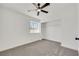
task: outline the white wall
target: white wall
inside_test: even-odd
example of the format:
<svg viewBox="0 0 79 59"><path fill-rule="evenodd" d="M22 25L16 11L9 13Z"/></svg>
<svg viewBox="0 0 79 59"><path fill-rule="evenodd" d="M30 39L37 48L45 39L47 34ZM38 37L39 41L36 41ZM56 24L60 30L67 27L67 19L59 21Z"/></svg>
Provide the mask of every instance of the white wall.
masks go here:
<svg viewBox="0 0 79 59"><path fill-rule="evenodd" d="M76 49L78 49L78 45L75 39L77 30L77 20L78 22L77 15L77 5L75 4L70 4L72 5L68 6L67 7L63 13L62 20L63 18L62 23L62 37L63 41L62 39L62 45L67 47L70 48L78 50Z"/></svg>
<svg viewBox="0 0 79 59"><path fill-rule="evenodd" d="M78 27L77 32L77 36L79 39L79 4L77 4L78 10L77 9L78 13ZM79 51L79 40L77 40L78 46L78 53Z"/></svg>
<svg viewBox="0 0 79 59"><path fill-rule="evenodd" d="M76 42L75 37L76 37L76 34L75 33L77 32L77 22L78 22L78 19L77 19L77 5L76 4L66 4L64 7L63 4L60 4L60 6L62 6L62 7L59 8L59 9L56 9L54 10L55 12L54 13L56 14L54 16L56 16L56 18L58 18L58 19L53 19L53 18L50 18L53 19L53 21L51 21L46 23L46 33L48 33L46 34L46 38L50 40L54 40L54 41L57 41L62 43L62 46L68 47L67 48L75 49L76 50L78 49L78 45L77 42ZM54 20L56 20L55 22ZM58 20L60 20L58 21ZM56 15L57 15L57 16Z"/></svg>
<svg viewBox="0 0 79 59"><path fill-rule="evenodd" d="M41 23L41 29L42 39L46 39L46 23Z"/></svg>
<svg viewBox="0 0 79 59"><path fill-rule="evenodd" d="M50 40L61 42L61 20L58 19L58 20L51 21L46 23L46 36L45 37Z"/></svg>
<svg viewBox="0 0 79 59"><path fill-rule="evenodd" d="M4 8L0 7L0 51L1 51L11 48L21 45L31 42L38 40L42 39L41 38L41 34L33 34L29 33L29 21L31 20L38 21L40 20L30 17L29 17L26 15L20 13L16 11Z"/></svg>

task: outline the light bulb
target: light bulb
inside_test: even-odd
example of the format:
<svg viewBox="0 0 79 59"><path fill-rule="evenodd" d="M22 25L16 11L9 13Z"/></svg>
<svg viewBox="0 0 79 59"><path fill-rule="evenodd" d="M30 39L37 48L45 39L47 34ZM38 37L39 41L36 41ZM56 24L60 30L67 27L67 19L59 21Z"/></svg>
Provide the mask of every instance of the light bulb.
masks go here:
<svg viewBox="0 0 79 59"><path fill-rule="evenodd" d="M40 9L36 10L40 12L41 10Z"/></svg>

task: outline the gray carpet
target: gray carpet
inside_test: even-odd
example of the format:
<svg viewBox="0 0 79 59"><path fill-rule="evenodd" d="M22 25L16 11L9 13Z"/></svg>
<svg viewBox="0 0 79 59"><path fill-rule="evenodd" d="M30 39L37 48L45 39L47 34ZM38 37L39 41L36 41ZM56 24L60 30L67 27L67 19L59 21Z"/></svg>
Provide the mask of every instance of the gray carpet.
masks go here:
<svg viewBox="0 0 79 59"><path fill-rule="evenodd" d="M60 46L62 45L58 42L56 42L48 40L41 40L28 44L24 45L11 49L1 52L0 51L0 56L78 56L78 51L77 51L63 47Z"/></svg>

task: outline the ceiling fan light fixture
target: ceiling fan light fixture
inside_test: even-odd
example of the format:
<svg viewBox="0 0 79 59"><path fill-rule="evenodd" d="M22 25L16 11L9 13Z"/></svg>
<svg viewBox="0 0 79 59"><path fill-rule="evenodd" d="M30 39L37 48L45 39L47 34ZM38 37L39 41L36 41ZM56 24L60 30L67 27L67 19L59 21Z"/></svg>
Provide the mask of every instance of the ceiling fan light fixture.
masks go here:
<svg viewBox="0 0 79 59"><path fill-rule="evenodd" d="M40 9L36 10L39 12L42 10Z"/></svg>

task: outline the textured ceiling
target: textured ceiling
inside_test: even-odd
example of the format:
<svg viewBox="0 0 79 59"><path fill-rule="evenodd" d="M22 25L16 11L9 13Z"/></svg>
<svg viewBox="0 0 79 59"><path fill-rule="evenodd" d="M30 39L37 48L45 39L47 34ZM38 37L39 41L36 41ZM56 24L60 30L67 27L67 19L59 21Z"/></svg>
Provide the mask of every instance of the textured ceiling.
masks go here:
<svg viewBox="0 0 79 59"><path fill-rule="evenodd" d="M25 14L39 19L42 21L40 22L46 22L51 20L60 19L62 18L60 17L62 14L62 10L63 12L66 8L67 9L68 6L72 4L63 3L65 4L59 4L55 3L57 4L53 3L55 4L51 3L49 7L48 5L46 8L43 9L46 10L50 13L46 14L42 12L41 12L39 16L37 16L37 12L35 11L28 12L28 10L35 9L35 6L31 3L4 3L6 4L1 4L4 6L17 11ZM43 5L45 3L40 4Z"/></svg>

